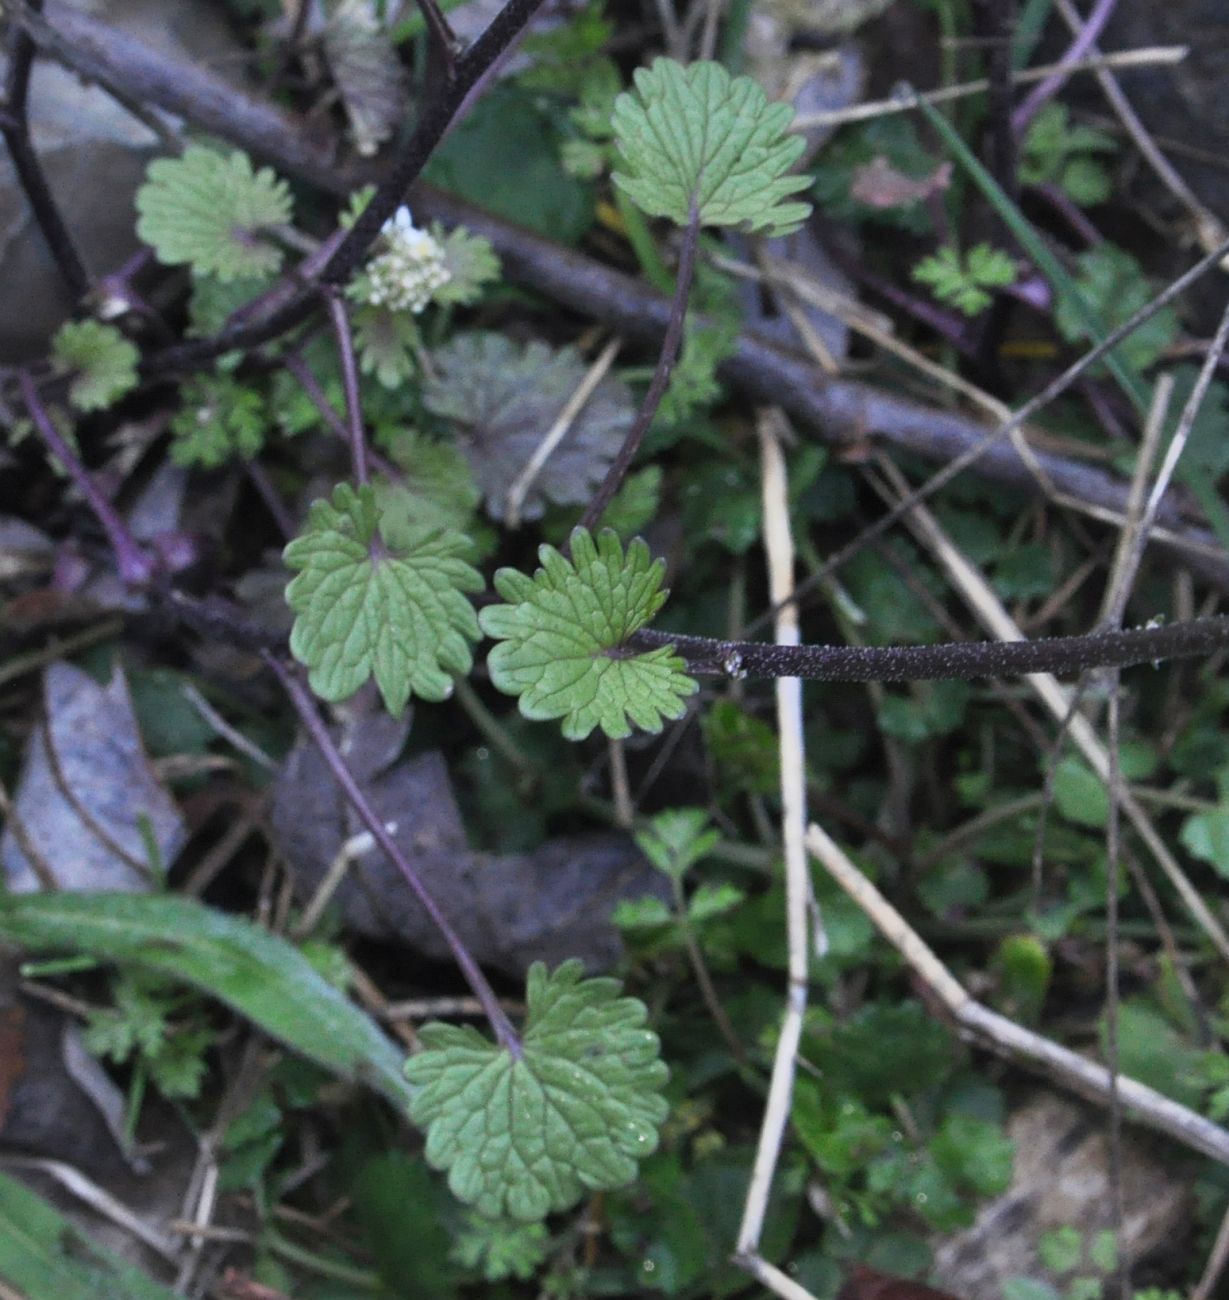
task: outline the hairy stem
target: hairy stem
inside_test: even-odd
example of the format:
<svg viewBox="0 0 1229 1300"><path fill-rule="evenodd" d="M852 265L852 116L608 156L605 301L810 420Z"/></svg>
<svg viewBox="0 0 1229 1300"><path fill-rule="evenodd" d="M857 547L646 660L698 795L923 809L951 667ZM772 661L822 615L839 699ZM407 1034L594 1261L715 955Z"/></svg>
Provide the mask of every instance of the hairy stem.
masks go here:
<svg viewBox="0 0 1229 1300"><path fill-rule="evenodd" d="M337 783L373 837L395 866L445 941L471 989L478 999L499 1043L519 1059L521 1052L520 1040L485 976L370 803L341 754L320 717L314 701L296 674L277 656L266 652L261 656L274 673L288 696L297 714Z"/></svg>
<svg viewBox="0 0 1229 1300"><path fill-rule="evenodd" d="M696 674L767 678L792 677L831 682L894 682L977 678L1047 673L1068 674L1092 668L1118 668L1175 658L1206 656L1229 644L1229 617L1215 617L1159 626L1030 641L961 642L931 645L894 647L813 645L786 646L763 642L736 642L643 629L628 640L628 649L646 650L669 644L686 662L688 671Z"/></svg>
<svg viewBox="0 0 1229 1300"><path fill-rule="evenodd" d="M592 531L613 498L627 473L665 393L681 345L684 322L693 279L699 232L699 211L694 195L680 253L675 292L655 371L635 420L600 486L581 517L580 526Z"/></svg>

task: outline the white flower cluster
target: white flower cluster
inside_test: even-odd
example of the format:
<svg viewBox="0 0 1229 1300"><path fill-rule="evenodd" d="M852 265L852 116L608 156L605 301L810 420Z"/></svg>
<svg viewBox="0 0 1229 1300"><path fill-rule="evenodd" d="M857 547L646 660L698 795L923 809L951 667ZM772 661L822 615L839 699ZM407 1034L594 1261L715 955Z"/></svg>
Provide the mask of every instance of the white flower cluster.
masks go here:
<svg viewBox="0 0 1229 1300"><path fill-rule="evenodd" d="M446 264L444 249L427 231L415 228L408 207L401 206L382 229L380 239L383 250L367 264L365 300L372 305L419 313L428 305L435 290L450 280L451 274Z"/></svg>

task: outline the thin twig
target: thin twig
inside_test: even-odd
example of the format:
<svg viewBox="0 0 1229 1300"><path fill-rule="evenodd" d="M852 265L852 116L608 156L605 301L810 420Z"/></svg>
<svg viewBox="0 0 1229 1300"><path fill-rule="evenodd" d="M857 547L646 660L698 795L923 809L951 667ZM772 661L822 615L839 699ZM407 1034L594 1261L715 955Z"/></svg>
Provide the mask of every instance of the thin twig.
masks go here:
<svg viewBox="0 0 1229 1300"><path fill-rule="evenodd" d="M485 976L373 808L322 722L314 702L294 672L287 668L277 656L265 652L262 657L274 673L337 783L382 850L387 854L443 938L471 989L481 1002L498 1042L517 1059L521 1054L520 1040Z"/></svg>
<svg viewBox="0 0 1229 1300"><path fill-rule="evenodd" d="M179 1256L174 1242L160 1232L122 1201L75 1166L63 1161L15 1154L0 1155L0 1168L33 1170L50 1177L74 1198L131 1235L164 1260L175 1263Z"/></svg>
<svg viewBox="0 0 1229 1300"><path fill-rule="evenodd" d="M976 1002L876 887L820 828L812 823L807 832L807 848L858 905L951 1014L960 1029L999 1054L1044 1073L1060 1085L1104 1105L1110 1093L1110 1074L1103 1066L1017 1024ZM1229 1132L1200 1115L1131 1078L1120 1078L1121 1100L1137 1121L1173 1138L1189 1148L1229 1165Z"/></svg>
<svg viewBox="0 0 1229 1300"><path fill-rule="evenodd" d="M1107 860L1106 902L1106 993L1104 1005L1105 1039L1105 1061L1109 1076L1109 1182L1111 1190L1111 1220L1116 1246L1116 1274L1120 1300L1130 1300L1130 1265L1125 1255L1125 1206L1123 1180L1121 1096L1119 1091L1120 1073L1119 1011L1120 1005L1119 915L1119 891L1121 876L1121 809L1123 789L1120 755L1119 673L1115 671L1109 674L1106 747L1109 761L1107 786L1109 794L1105 837Z"/></svg>
<svg viewBox="0 0 1229 1300"><path fill-rule="evenodd" d="M1191 1294L1190 1300L1211 1300L1216 1290L1219 1279L1229 1261L1229 1209L1227 1209L1221 1223L1213 1246L1200 1279Z"/></svg>
<svg viewBox="0 0 1229 1300"><path fill-rule="evenodd" d="M1096 0L1093 10L1076 32L1075 38L1052 73L1036 86L1012 115L1012 128L1017 137L1023 136L1041 109L1058 92L1072 71L1094 52L1096 43L1115 8L1117 0Z"/></svg>
<svg viewBox="0 0 1229 1300"><path fill-rule="evenodd" d="M1099 85L1135 145L1159 179L1187 210L1194 220L1196 239L1199 245L1207 254L1225 241L1226 227L1198 198L1169 162L1140 120L1108 65L1104 63L1095 73ZM1083 21L1069 0L1056 0L1056 7L1071 30L1075 33L1081 29Z"/></svg>
<svg viewBox="0 0 1229 1300"><path fill-rule="evenodd" d="M788 953L788 978L785 1005L759 1137L737 1240L736 1259L741 1263L758 1256L762 1228L791 1105L798 1049L806 1006L809 965L807 940L809 875L803 838L806 824L806 793L801 681L789 677L776 683L782 809L781 828L785 866L786 922ZM767 414L758 421L761 450L764 533L773 602L781 609L775 628L778 643L795 647L799 640L797 609L786 600L794 581L794 554L784 456Z"/></svg>
<svg viewBox="0 0 1229 1300"><path fill-rule="evenodd" d="M1104 69L1172 65L1184 61L1190 52L1187 46L1164 46L1092 56L1069 65L1058 63L1018 71L1012 74L1012 83L1018 85L1042 81L1064 68L1067 73L1094 72ZM889 99L865 102L843 108L796 115L791 125L794 131L806 131L822 127L832 127L909 111L913 106L912 99L895 96ZM920 93L920 97L933 105L987 92L991 85L989 79L979 79Z"/></svg>
<svg viewBox="0 0 1229 1300"><path fill-rule="evenodd" d="M154 573L154 563L143 551L123 520L55 425L42 402L30 373L23 368L19 371L18 381L23 401L40 436L85 499L107 536L121 579L130 585L144 585Z"/></svg>
<svg viewBox="0 0 1229 1300"><path fill-rule="evenodd" d="M347 309L341 293L334 286L325 290L325 300L339 355L347 419L347 434L354 480L360 487L368 483L368 464L357 362Z"/></svg>
<svg viewBox="0 0 1229 1300"><path fill-rule="evenodd" d="M90 291L91 281L89 273L52 192L30 137L28 110L29 85L35 46L27 31L15 23L11 29L3 105L0 109L0 127L18 178L44 240L73 300L78 302ZM40 0L29 0L32 10L40 8Z"/></svg>
<svg viewBox="0 0 1229 1300"><path fill-rule="evenodd" d="M1164 497L1214 376L1218 364L1229 340L1229 303L1227 303L1215 335L1209 346L1199 373L1180 415L1176 429L1154 483L1124 566L1126 577L1121 586L1116 607L1107 613L1114 623L1120 623L1131 580L1137 570Z"/></svg>
<svg viewBox="0 0 1229 1300"><path fill-rule="evenodd" d="M621 830L630 830L634 822L635 814L628 777L625 748L622 739L610 737L607 742L612 800L615 813L615 823Z"/></svg>
<svg viewBox="0 0 1229 1300"><path fill-rule="evenodd" d="M617 356L623 340L617 337L611 339L587 372L508 490L505 521L510 529L519 528L521 521L521 511L526 495L556 448L570 430Z"/></svg>
<svg viewBox="0 0 1229 1300"><path fill-rule="evenodd" d="M681 344L698 243L700 221L697 200L694 194L691 201L689 220L683 237L678 266L676 290L671 306L669 319L652 379L636 417L607 473L581 518L580 527L592 530L613 498L627 473L665 393Z"/></svg>

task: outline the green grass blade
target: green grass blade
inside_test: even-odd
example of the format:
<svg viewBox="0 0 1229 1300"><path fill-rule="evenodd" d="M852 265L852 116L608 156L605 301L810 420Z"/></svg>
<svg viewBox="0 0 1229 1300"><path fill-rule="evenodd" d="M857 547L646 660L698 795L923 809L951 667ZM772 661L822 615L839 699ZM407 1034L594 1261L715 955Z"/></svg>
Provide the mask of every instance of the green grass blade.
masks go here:
<svg viewBox="0 0 1229 1300"><path fill-rule="evenodd" d="M0 939L34 953L72 951L159 972L220 999L274 1038L339 1076L371 1085L399 1107L407 1107L413 1092L402 1074L402 1057L373 1021L322 978L294 946L241 917L222 913L186 897L96 893L13 895L0 898Z"/></svg>
<svg viewBox="0 0 1229 1300"><path fill-rule="evenodd" d="M97 1300L101 1296L118 1300L173 1300L173 1294L138 1269L93 1242L46 1201L7 1175L0 1174L0 1279L9 1294L15 1293L32 1300Z"/></svg>

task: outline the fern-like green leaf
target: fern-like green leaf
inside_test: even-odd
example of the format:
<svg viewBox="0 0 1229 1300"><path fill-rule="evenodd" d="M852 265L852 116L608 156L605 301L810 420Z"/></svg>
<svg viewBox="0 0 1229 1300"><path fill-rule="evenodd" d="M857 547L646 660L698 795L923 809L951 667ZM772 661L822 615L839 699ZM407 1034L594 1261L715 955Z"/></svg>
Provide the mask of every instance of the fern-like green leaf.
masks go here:
<svg viewBox="0 0 1229 1300"><path fill-rule="evenodd" d="M355 346L363 373L373 375L385 388L396 389L417 373L418 366L416 351L421 345L421 336L414 313L395 310L387 306L362 303L355 308L353 318Z"/></svg>
<svg viewBox="0 0 1229 1300"><path fill-rule="evenodd" d="M482 588L482 576L461 558L468 545L464 537L448 530L424 531L395 545L378 535L379 513L373 488L340 484L331 502L317 501L312 506L306 531L284 549L286 565L300 571L286 588L286 599L296 616L290 639L291 652L308 668L311 687L323 700L347 699L373 675L389 712L399 714L412 695L437 702L451 695L453 675L467 673L473 664L470 645L479 635L475 611L464 593Z"/></svg>
<svg viewBox="0 0 1229 1300"><path fill-rule="evenodd" d="M499 690L518 696L521 714L532 719L563 719L563 736L575 740L586 738L596 725L612 738L629 736L632 722L646 731L659 732L664 720L682 716L685 699L697 690L697 683L683 672L684 664L668 646L632 655L624 649L627 639L652 619L668 594L661 589L665 562L652 559L646 544L637 537L625 552L615 532L605 529L595 541L585 529L576 529L571 536L572 561L547 544L538 549L542 568L531 578L513 569L500 569L495 576L495 588L508 604L487 607L479 616L483 632L501 642L489 654L490 679Z"/></svg>
<svg viewBox="0 0 1229 1300"><path fill-rule="evenodd" d="M177 465L216 468L233 458L252 459L263 447L267 423L265 406L260 394L222 373L186 381L181 388L182 405L169 426L175 436L171 446L171 458Z"/></svg>
<svg viewBox="0 0 1229 1300"><path fill-rule="evenodd" d="M1015 282L1016 270L1012 259L1004 252L984 243L972 247L964 258L957 249L949 245L943 246L934 254L922 259L912 271L914 280L930 285L936 298L955 307L965 315L975 316L990 306L993 299L989 290L1007 286Z"/></svg>
<svg viewBox="0 0 1229 1300"><path fill-rule="evenodd" d="M92 320L65 323L52 339L51 352L56 363L72 373L68 390L69 402L79 410L85 412L105 409L133 388L137 381L138 349L116 327Z"/></svg>
<svg viewBox="0 0 1229 1300"><path fill-rule="evenodd" d="M760 86L747 76L733 77L717 62L698 62L686 67L661 57L650 68L635 71L636 95L624 92L615 101L613 123L624 170L614 172L613 180L649 215L669 217L680 225L688 225L693 197L703 225L735 226L779 236L797 229L811 212L809 203L784 201L810 184L808 177L785 175L806 147L802 137L785 135L794 113L791 105L769 102Z"/></svg>
<svg viewBox="0 0 1229 1300"><path fill-rule="evenodd" d="M427 1128L426 1157L434 1167L448 1170L450 1189L464 1202L491 1218L504 1215L527 1223L572 1206L590 1191L621 1187L634 1179L638 1160L653 1152L668 1107L660 1092L668 1076L656 1034L645 1028L646 1008L636 999L620 996L620 984L612 978L582 979L583 963L573 959L549 974L542 963L534 963L527 976L527 1020L519 1057L470 1028L429 1023L419 1033L424 1049L408 1061L405 1074L420 1089L409 1107L412 1119Z"/></svg>
<svg viewBox="0 0 1229 1300"><path fill-rule="evenodd" d="M188 147L180 158L163 158L153 161L147 170L147 178L136 194L138 236L153 248L164 264L190 264L197 273L212 275L222 280L272 274L279 269L283 251L264 237L268 228L286 223L291 217L291 197L285 182L268 169L255 170L246 154L236 151L227 156L200 145Z"/></svg>
<svg viewBox="0 0 1229 1300"><path fill-rule="evenodd" d="M461 225L447 232L439 223L431 223L430 234L442 248L448 279L433 291L433 300L440 304L470 305L480 298L486 285L498 280L501 273L501 263L489 240L474 234Z"/></svg>

